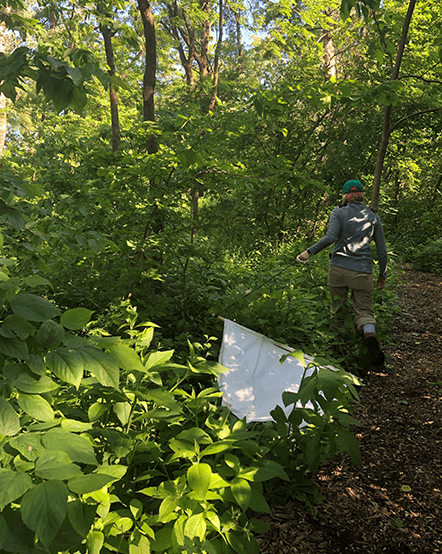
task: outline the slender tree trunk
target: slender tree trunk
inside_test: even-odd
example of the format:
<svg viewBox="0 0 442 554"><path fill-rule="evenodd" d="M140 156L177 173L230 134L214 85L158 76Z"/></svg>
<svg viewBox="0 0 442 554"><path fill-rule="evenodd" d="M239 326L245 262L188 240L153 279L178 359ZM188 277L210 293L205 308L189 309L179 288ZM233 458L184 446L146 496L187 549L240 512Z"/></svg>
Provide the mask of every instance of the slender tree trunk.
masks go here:
<svg viewBox="0 0 442 554"><path fill-rule="evenodd" d="M388 146L391 133L391 118L392 106L390 105L385 107L384 111L383 126L382 134L374 176L372 194L371 207L374 211L378 211L379 202L380 185L384 162ZM410 0L407 13L403 24L402 31L395 64L392 70L391 76L391 80L394 81L398 79L400 67L402 61L408 32L413 13L417 0Z"/></svg>
<svg viewBox="0 0 442 554"><path fill-rule="evenodd" d="M0 92L0 158L2 157L4 150L6 140L7 124L7 104L8 100L4 94ZM7 47L7 43L6 28L2 22L0 25L0 53L6 53ZM12 10L9 6L4 10L8 13Z"/></svg>
<svg viewBox="0 0 442 554"><path fill-rule="evenodd" d="M154 19L151 6L148 0L137 0L142 19L144 32L145 44L145 68L143 80L143 121L155 121L154 96L156 81L156 40ZM147 149L150 154L157 152L158 148L155 136L153 134L148 140Z"/></svg>
<svg viewBox="0 0 442 554"><path fill-rule="evenodd" d="M214 109L218 92L219 76L219 60L223 37L223 0L219 0L219 34L217 43L215 51L213 71L213 87L211 99L209 105L208 111L212 111Z"/></svg>
<svg viewBox="0 0 442 554"><path fill-rule="evenodd" d="M7 125L7 117L6 113L7 103L7 98L0 92L0 159L2 156L4 151L6 139Z"/></svg>
<svg viewBox="0 0 442 554"><path fill-rule="evenodd" d="M240 17L239 12L234 12L236 25L236 33L237 45L238 67L238 71L241 71L242 67L243 57L243 46L242 41L241 28Z"/></svg>
<svg viewBox="0 0 442 554"><path fill-rule="evenodd" d="M435 202L439 196L442 183L442 174L441 174L438 179L434 190L433 197L433 202Z"/></svg>
<svg viewBox="0 0 442 554"><path fill-rule="evenodd" d="M169 16L169 25L164 19L160 22L164 28L173 39L179 43L177 47L181 63L185 72L187 85L193 90L195 84L193 68L194 56L194 50L195 46L194 41L194 34L192 28L187 27L187 32L177 26L175 22L178 20L179 14L178 6L176 1L167 4ZM188 49L188 54L186 57L185 49L181 41L181 38L183 40ZM186 22L188 21L184 18Z"/></svg>
<svg viewBox="0 0 442 554"><path fill-rule="evenodd" d="M118 104L118 93L111 82L109 85L109 92L111 112L112 140L112 149L114 152L118 150L121 140L121 135ZM100 29L104 40L107 64L109 68L108 72L111 77L115 75L115 65L112 41L110 28L106 25L100 25ZM104 14L104 7L100 4L96 7L100 14Z"/></svg>

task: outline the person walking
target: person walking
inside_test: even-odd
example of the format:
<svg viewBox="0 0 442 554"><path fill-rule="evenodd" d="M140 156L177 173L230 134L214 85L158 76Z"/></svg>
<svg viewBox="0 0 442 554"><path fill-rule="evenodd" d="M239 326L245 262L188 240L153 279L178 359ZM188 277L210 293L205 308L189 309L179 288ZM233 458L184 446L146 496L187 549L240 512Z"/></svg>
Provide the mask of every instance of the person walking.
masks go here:
<svg viewBox="0 0 442 554"><path fill-rule="evenodd" d="M353 306L356 327L363 336L374 368L383 368L385 358L376 335L376 323L373 310L373 289L371 241L375 242L378 257L379 273L376 286L379 290L385 287L388 257L382 224L379 215L364 204L364 188L359 180L352 179L345 183L342 190L342 205L332 211L327 232L325 236L298 256L297 261L305 264L314 255L334 243L334 247L331 254L328 281L331 297L331 317L338 327L343 325L343 316L346 306L348 293L350 289Z"/></svg>

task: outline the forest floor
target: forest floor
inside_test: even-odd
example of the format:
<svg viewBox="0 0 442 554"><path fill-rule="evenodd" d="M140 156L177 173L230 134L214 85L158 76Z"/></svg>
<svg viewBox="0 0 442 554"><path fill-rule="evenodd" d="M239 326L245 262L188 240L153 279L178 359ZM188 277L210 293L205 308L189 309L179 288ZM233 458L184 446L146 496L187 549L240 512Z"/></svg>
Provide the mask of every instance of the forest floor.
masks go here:
<svg viewBox="0 0 442 554"><path fill-rule="evenodd" d="M354 429L360 441L362 460L361 467L355 467L346 455L340 455L320 470L315 479L325 499L323 503L314 507L313 514L300 502L291 502L285 506L272 506L272 514L263 518L271 527L270 531L258 538L261 554L332 554L336 553L391 554L442 554L442 276L417 271L405 264L398 293L399 311L391 331L391 345L384 348L389 361L383 373L368 372L359 391L360 400L353 415L364 427Z"/></svg>

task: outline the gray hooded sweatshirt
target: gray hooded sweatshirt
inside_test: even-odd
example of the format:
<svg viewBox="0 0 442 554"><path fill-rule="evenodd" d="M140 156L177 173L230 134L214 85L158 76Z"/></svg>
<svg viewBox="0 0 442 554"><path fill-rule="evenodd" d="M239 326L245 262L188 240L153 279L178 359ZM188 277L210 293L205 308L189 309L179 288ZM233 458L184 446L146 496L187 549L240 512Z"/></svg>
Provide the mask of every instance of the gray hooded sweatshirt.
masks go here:
<svg viewBox="0 0 442 554"><path fill-rule="evenodd" d="M325 236L307 250L314 255L331 244L335 243L331 256L330 264L343 268L364 273L372 273L372 256L370 242L374 240L376 247L379 265L379 277L385 280L388 258L386 245L380 217L367 206L360 202L353 202L341 207L335 208L331 214L328 230Z"/></svg>

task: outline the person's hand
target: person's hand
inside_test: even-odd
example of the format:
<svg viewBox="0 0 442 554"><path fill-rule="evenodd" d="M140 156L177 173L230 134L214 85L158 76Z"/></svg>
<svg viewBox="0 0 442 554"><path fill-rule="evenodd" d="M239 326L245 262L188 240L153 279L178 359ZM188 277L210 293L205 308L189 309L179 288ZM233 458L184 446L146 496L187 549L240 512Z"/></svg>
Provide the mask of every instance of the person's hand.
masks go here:
<svg viewBox="0 0 442 554"><path fill-rule="evenodd" d="M305 250L299 255L298 255L296 259L299 263L306 264L308 263L310 256L310 255L307 250Z"/></svg>
<svg viewBox="0 0 442 554"><path fill-rule="evenodd" d="M386 280L381 278L382 277L378 277L377 281L377 285L376 286L378 290L380 290L384 288L386 284Z"/></svg>

